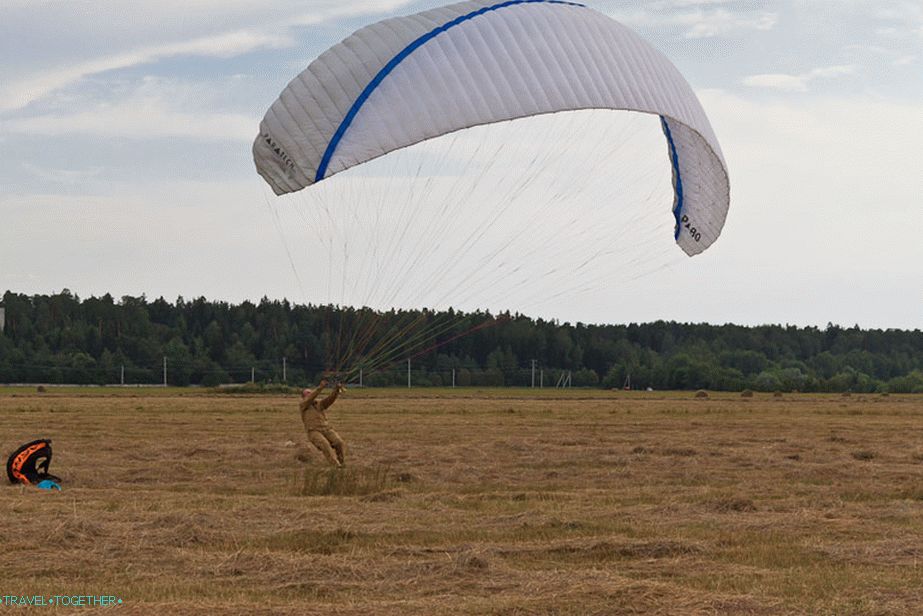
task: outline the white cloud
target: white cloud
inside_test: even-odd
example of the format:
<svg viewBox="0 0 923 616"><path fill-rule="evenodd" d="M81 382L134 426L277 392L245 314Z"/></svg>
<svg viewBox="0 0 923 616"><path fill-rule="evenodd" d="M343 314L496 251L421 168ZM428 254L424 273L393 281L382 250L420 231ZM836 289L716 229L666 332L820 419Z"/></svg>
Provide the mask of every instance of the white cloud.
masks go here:
<svg viewBox="0 0 923 616"><path fill-rule="evenodd" d="M828 321L883 326L921 327L920 303L923 283L916 265L923 257L917 231L923 223L923 214L917 204L923 185L916 153L915 136L923 134L923 119L917 105L857 97L815 97L793 101L762 102L720 91L698 92L720 140L731 171L732 201L728 225L715 248L723 270L716 274L726 285L737 279L754 304L748 317L776 321L791 315L793 321L823 324ZM743 301L719 289L720 300L735 303L737 314L744 314Z"/></svg>
<svg viewBox="0 0 923 616"><path fill-rule="evenodd" d="M822 67L813 70L808 73L810 79L835 77L845 75L850 75L856 73L856 67L853 65L834 65L836 66Z"/></svg>
<svg viewBox="0 0 923 616"><path fill-rule="evenodd" d="M49 114L7 121L3 129L10 134L26 134L56 136L71 134L82 134L106 137L135 138L157 138L170 137L219 140L251 141L255 133L256 119L244 115L227 113L191 113L174 110L159 101L136 102L129 101L113 104L103 104L89 110L66 114Z"/></svg>
<svg viewBox="0 0 923 616"><path fill-rule="evenodd" d="M847 51L856 52L865 52L878 55L887 55L892 53L891 49L879 45L863 44L857 44L853 43L845 46L843 49Z"/></svg>
<svg viewBox="0 0 923 616"><path fill-rule="evenodd" d="M393 11L409 3L413 0L368 0L344 2L337 0L333 0L325 3L321 1L320 6L292 21L291 25L312 25L338 19L357 17L362 15L383 13Z"/></svg>
<svg viewBox="0 0 923 616"><path fill-rule="evenodd" d="M171 57L187 55L219 57L224 58L236 56L263 47L275 47L292 44L291 39L283 36L262 34L253 32L239 31L182 42L138 48L133 50L91 60L41 74L33 78L10 85L4 92L0 92L0 111L20 109L58 89L65 87L89 76L113 70L151 63Z"/></svg>
<svg viewBox="0 0 923 616"><path fill-rule="evenodd" d="M856 70L856 65L837 65L826 67L820 67L807 72L795 75L779 73L759 74L749 76L743 79L743 84L753 87L772 89L790 92L804 92L808 91L810 83L818 79L825 79L854 74Z"/></svg>
<svg viewBox="0 0 923 616"><path fill-rule="evenodd" d="M895 237L914 234L916 226L923 223L923 214L916 205L918 195L923 188L923 179L918 172L916 136L923 133L923 119L917 105L860 97L819 97L788 102L784 101L762 102L715 89L697 92L714 125L731 168L733 183L742 194L736 195L736 205L752 197L766 203L774 201L781 216L811 216L810 211L827 218L831 229L877 218L895 221L911 214L914 229L900 227L876 228L871 223L862 227L863 248L872 249L866 242L874 235L885 236L893 232ZM893 246L895 255L886 251L873 255L880 262L888 262L902 252L920 252L919 242L912 242L905 246Z"/></svg>
<svg viewBox="0 0 923 616"><path fill-rule="evenodd" d="M720 1L682 0L666 3L656 3L631 11L610 11L609 14L619 21L634 27L677 27L683 30L683 35L687 38L705 38L734 36L749 31L767 31L773 29L778 22L778 13L767 11L733 11L723 7L713 8L702 8L707 5L724 4Z"/></svg>
<svg viewBox="0 0 923 616"><path fill-rule="evenodd" d="M660 11L670 10L678 8L700 7L703 6L728 4L732 0L656 0L658 1L649 2L647 6L652 9Z"/></svg>
<svg viewBox="0 0 923 616"><path fill-rule="evenodd" d="M731 0L668 0L667 4L676 7L700 6L705 5L727 4Z"/></svg>
<svg viewBox="0 0 923 616"><path fill-rule="evenodd" d="M888 23L875 29L875 33L883 38L896 39L919 35L923 37L923 6L918 1L892 0L887 3L877 2L870 7L872 18Z"/></svg>
<svg viewBox="0 0 923 616"><path fill-rule="evenodd" d="M772 73L768 74L759 74L746 77L743 81L744 85L794 92L800 92L807 91L807 80L804 76Z"/></svg>
<svg viewBox="0 0 923 616"><path fill-rule="evenodd" d="M764 12L753 15L734 13L724 9L719 9L711 11L700 11L677 17L686 22L688 26L685 36L689 38L704 38L729 35L748 30L767 31L772 29L779 21L776 13Z"/></svg>
<svg viewBox="0 0 923 616"><path fill-rule="evenodd" d="M892 0L886 4L876 1L873 3L874 9L873 15L877 18L883 20L901 22L907 24L919 23L923 18L923 6L914 0Z"/></svg>
<svg viewBox="0 0 923 616"><path fill-rule="evenodd" d="M851 44L844 47L843 50L851 55L857 61L873 65L877 68L871 70L880 71L882 67L888 65L892 67L901 67L908 66L917 62L919 56L914 53L907 53L906 50L899 48L894 49L885 47L879 45L863 44ZM868 68L863 72L869 72Z"/></svg>
<svg viewBox="0 0 923 616"><path fill-rule="evenodd" d="M50 112L14 118L3 122L4 134L25 134L51 136L70 135L85 135L139 139L171 137L214 140L250 141L254 134L258 119L243 114L221 111L222 104L229 91L239 87L240 78L232 77L221 80L194 84L175 80L147 77L127 88L120 84L109 84L106 101L78 98Z"/></svg>
<svg viewBox="0 0 923 616"><path fill-rule="evenodd" d="M23 169L42 181L43 185L48 183L61 184L71 186L79 184L92 179L100 177L104 171L103 167L93 167L85 169L76 170L68 169L57 169L47 168L24 161L21 165Z"/></svg>
<svg viewBox="0 0 923 616"><path fill-rule="evenodd" d="M170 182L142 189L115 184L106 195L75 195L64 192L30 195L0 194L0 209L6 221L0 228L0 287L27 292L43 292L67 287L82 295L96 293L165 295L169 297L203 295L241 299L266 295L279 298L291 292L290 271L280 265L287 261L263 202L257 180L201 184L197 183Z"/></svg>
<svg viewBox="0 0 923 616"><path fill-rule="evenodd" d="M0 88L0 112L22 109L52 93L96 74L148 64L179 56L190 56L230 58L263 48L289 47L296 43L291 28L323 23L328 21L395 10L411 0L370 0L343 2L336 0L313 0L311 10L306 12L296 4L288 2L269 5L237 2L228 8L224 2L212 2L210 7L200 2L190 10L194 19L200 20L199 29L206 31L215 27L211 24L227 11L236 13L238 22L264 24L259 28L239 28L214 34L202 34L193 38L143 45L68 64L65 59L81 52L62 54L59 68L37 71L35 75L18 79L8 76L0 82L6 85ZM186 3L167 2L161 7L153 4L143 8L144 20L167 24L176 21L176 17L187 13ZM104 10L104 3L89 7L76 17L86 19L96 13L99 19L106 19L113 13L125 10L121 5ZM25 21L23 27L43 27ZM113 42L113 47L117 48L125 44ZM59 22L55 27L63 28Z"/></svg>

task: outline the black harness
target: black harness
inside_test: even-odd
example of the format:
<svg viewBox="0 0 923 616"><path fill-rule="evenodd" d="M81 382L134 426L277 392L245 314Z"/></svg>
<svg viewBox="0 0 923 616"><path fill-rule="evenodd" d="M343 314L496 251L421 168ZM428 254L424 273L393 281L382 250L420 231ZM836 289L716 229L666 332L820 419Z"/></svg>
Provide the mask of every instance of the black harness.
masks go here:
<svg viewBox="0 0 923 616"><path fill-rule="evenodd" d="M19 483L36 485L45 480L50 480L57 483L61 481L58 477L51 475L48 471L52 457L51 439L39 439L19 447L8 459L6 467L7 473L10 483L15 484Z"/></svg>

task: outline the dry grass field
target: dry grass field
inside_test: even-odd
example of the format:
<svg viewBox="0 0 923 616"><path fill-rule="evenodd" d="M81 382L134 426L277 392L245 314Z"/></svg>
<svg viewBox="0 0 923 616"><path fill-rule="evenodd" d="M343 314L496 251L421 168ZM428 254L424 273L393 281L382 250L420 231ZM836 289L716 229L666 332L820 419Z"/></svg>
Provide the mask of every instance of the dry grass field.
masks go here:
<svg viewBox="0 0 923 616"><path fill-rule="evenodd" d="M222 395L177 391L7 391L0 392L0 451L5 456L20 443L43 435L55 439L52 471L66 480L60 494L6 485L0 491L0 595L116 595L125 601L116 612L137 614L923 614L923 397L718 395L696 400L692 394L528 391L352 391L330 412L336 428L350 445L347 469L329 471L315 454L305 463L296 460L303 438L295 397ZM31 610L0 607L0 612L24 614ZM46 606L33 613L66 613Z"/></svg>

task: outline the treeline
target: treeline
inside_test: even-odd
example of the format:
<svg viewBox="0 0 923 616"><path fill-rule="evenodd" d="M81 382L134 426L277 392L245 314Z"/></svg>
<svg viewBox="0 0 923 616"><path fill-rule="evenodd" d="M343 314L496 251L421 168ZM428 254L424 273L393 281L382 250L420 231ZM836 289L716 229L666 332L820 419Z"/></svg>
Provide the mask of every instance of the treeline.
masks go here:
<svg viewBox="0 0 923 616"><path fill-rule="evenodd" d="M347 345L356 342L355 332L373 321L379 339L397 332L405 336L434 331L432 339L410 350L397 345L367 361L363 373L364 384L375 386L407 384L407 356L411 356L413 386L466 386L524 386L541 380L546 388L568 380L573 387L621 388L629 379L633 388L787 391L923 393L923 331L865 330L828 325L825 329L775 326L752 327L664 322L623 325L562 324L510 314L409 311L375 312L325 306L306 306L271 300L233 304L200 298L191 301L102 296L82 299L66 290L56 295L4 294L5 328L0 337L0 383L153 384L162 382L165 357L169 385L214 385L246 381L309 383L349 355Z"/></svg>

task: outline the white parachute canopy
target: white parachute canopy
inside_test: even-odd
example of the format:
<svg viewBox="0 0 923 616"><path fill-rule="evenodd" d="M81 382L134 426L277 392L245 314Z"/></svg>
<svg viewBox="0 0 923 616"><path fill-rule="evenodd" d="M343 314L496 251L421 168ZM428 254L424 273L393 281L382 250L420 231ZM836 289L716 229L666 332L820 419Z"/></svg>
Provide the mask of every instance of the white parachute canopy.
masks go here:
<svg viewBox="0 0 923 616"><path fill-rule="evenodd" d="M688 255L700 254L720 236L729 206L729 179L721 149L701 105L685 79L665 56L621 24L583 5L555 0L472 0L404 17L391 18L362 29L322 54L287 86L263 119L253 150L257 169L277 195L297 191L347 169L408 146L466 128L549 113L593 109L628 110L660 115L673 171L675 240Z"/></svg>
<svg viewBox="0 0 923 616"><path fill-rule="evenodd" d="M285 88L264 117L252 150L258 172L277 195L296 193L269 203L306 301L316 304L393 309L511 310L552 319L594 304L604 320L618 319L617 304L626 284L669 265L681 257L672 240L690 257L707 249L720 236L729 206L729 180L721 151L705 113L687 82L663 55L621 24L582 5L555 0L473 0L367 26L319 56ZM396 334L379 331L375 314L364 312L351 325L348 318L331 326L328 363L336 369L380 365L458 337L450 317L433 320L409 315Z"/></svg>

